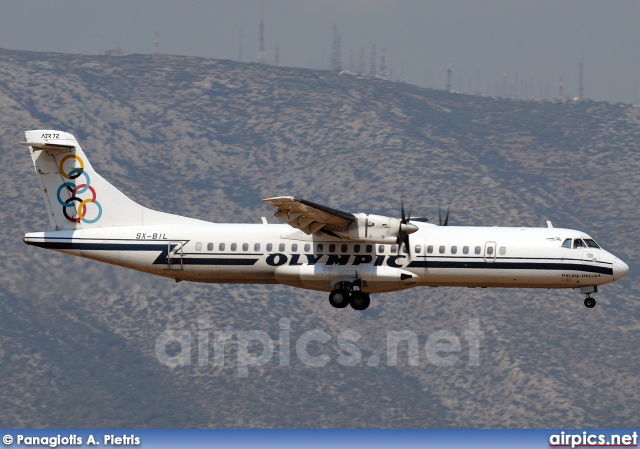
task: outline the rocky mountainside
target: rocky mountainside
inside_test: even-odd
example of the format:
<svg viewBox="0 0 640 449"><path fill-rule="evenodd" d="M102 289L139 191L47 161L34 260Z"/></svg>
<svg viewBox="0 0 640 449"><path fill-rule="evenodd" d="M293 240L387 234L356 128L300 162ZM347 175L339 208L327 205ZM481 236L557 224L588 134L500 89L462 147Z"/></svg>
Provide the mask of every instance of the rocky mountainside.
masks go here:
<svg viewBox="0 0 640 449"><path fill-rule="evenodd" d="M188 57L131 55L123 58L0 50L0 177L7 188L0 218L0 236L4 248L0 292L0 393L4 401L0 427L540 427L640 427L640 363L635 355L640 344L638 261L640 108L602 102L516 101L447 93L369 77ZM291 194L343 210L399 216L401 196L415 214L437 219L438 203L451 204L452 225L544 226L545 219L557 226L583 230L630 265L631 273L620 282L601 288L596 309L585 309L578 291L423 288L372 297L372 306L364 312L332 309L325 294L278 286L177 284L173 281L23 245L24 232L48 229L49 225L27 150L19 145L24 130L41 128L66 130L76 136L97 171L132 198L147 207L218 222L258 222L274 213L260 198ZM250 367L248 378L237 377L238 332L262 330L278 342L282 318L290 320L291 366L280 366L279 350L263 367ZM170 368L158 362L155 341L164 330L192 331L192 365ZM452 331L462 340L458 361L450 367L435 366L425 355L425 340L436 330ZM409 365L406 345L400 348L397 366L387 366L387 332L413 331L420 341L419 366ZM295 356L295 341L310 329L326 332L332 340L309 345L309 353L332 357L324 367L308 367ZM338 334L349 329L360 333L361 362L352 367L339 365ZM483 333L479 366L470 365L465 331L476 318ZM212 366L214 332L233 331L222 366ZM200 367L196 332L210 334L210 364ZM204 331L196 326L204 318L210 326ZM262 352L258 344L250 346L252 355ZM381 363L371 367L371 354Z"/></svg>

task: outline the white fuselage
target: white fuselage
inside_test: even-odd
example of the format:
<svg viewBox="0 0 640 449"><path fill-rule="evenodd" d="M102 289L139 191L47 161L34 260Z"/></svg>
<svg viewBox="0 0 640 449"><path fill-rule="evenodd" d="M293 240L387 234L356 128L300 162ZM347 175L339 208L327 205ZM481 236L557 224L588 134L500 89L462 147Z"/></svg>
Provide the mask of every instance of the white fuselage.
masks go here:
<svg viewBox="0 0 640 449"><path fill-rule="evenodd" d="M445 227L417 222L419 230L410 236L410 252L399 251L396 245L370 244L327 236L307 235L284 224L222 224L201 222L197 224L129 226L27 233L24 239L26 243L178 280L214 283L279 283L301 288L331 291L339 280L362 280L362 291L369 293L393 291L419 286L570 288L601 285L612 282L628 273L628 265L601 248L566 248L561 246L566 239L591 239L584 232L558 228Z"/></svg>

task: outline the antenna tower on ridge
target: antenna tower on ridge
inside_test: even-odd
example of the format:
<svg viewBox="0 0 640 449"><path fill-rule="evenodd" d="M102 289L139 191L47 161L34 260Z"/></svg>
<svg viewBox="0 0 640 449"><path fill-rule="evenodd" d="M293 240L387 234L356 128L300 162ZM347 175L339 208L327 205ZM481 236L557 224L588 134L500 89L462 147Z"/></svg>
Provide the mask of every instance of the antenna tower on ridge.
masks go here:
<svg viewBox="0 0 640 449"><path fill-rule="evenodd" d="M266 64L266 60L264 42L264 2L265 1L261 0L261 15L260 19L259 40L259 50L258 55L257 62L261 64Z"/></svg>
<svg viewBox="0 0 640 449"><path fill-rule="evenodd" d="M340 35L338 32L336 23L333 26L333 36L331 56L331 67L333 71L342 71L341 56L341 52Z"/></svg>
<svg viewBox="0 0 640 449"><path fill-rule="evenodd" d="M370 75L376 76L376 43L372 44L371 56L370 65Z"/></svg>
<svg viewBox="0 0 640 449"><path fill-rule="evenodd" d="M583 60L584 59L580 58L579 65L579 89L578 94L579 100L583 100L584 99L584 95L583 74Z"/></svg>
<svg viewBox="0 0 640 449"><path fill-rule="evenodd" d="M159 34L157 30L156 29L154 36L154 60L157 60L159 53Z"/></svg>
<svg viewBox="0 0 640 449"><path fill-rule="evenodd" d="M382 78L387 79L389 75L388 68L386 53L386 51L383 47L381 57L380 70L379 74Z"/></svg>

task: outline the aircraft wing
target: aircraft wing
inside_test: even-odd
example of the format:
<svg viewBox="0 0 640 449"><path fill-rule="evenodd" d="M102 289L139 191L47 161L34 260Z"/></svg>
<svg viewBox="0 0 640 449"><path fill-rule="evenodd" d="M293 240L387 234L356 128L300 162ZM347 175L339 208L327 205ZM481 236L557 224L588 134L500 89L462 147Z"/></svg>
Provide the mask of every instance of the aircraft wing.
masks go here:
<svg viewBox="0 0 640 449"><path fill-rule="evenodd" d="M302 231L309 235L317 233L321 231L330 232L334 231L343 232L347 230L351 224L357 220L355 215L295 197L275 197L261 200L274 207L277 211L274 216L293 227Z"/></svg>

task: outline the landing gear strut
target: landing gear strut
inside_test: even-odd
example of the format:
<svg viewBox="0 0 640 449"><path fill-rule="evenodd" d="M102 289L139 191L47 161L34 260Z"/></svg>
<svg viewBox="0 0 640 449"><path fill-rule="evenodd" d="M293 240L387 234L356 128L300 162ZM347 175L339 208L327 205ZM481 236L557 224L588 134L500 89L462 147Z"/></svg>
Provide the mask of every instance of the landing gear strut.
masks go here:
<svg viewBox="0 0 640 449"><path fill-rule="evenodd" d="M355 285L350 283L341 283L336 286L337 288L332 291L329 296L329 301L332 306L336 308L343 308L350 304L353 309L361 311L367 309L370 304L370 295L361 291L359 285Z"/></svg>

